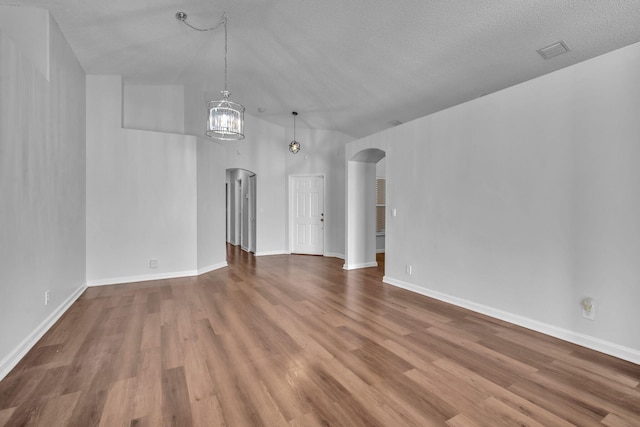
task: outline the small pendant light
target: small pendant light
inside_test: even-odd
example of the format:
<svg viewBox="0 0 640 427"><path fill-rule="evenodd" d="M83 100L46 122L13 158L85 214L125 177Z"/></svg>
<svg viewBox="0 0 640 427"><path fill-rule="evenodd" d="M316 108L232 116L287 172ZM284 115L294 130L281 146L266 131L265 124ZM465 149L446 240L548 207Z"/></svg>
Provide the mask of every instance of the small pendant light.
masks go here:
<svg viewBox="0 0 640 427"><path fill-rule="evenodd" d="M289 147L289 151L294 154L297 154L301 149L301 145L300 143L296 141L295 135L296 131L295 120L298 113L294 111L292 114L293 115L294 133L293 131L294 136L293 140L290 142Z"/></svg>

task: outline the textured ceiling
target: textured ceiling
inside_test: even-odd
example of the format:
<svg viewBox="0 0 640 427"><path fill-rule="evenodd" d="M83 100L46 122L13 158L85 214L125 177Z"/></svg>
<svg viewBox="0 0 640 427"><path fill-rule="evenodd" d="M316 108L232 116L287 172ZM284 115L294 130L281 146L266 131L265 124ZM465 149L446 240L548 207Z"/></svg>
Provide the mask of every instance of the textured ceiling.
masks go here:
<svg viewBox="0 0 640 427"><path fill-rule="evenodd" d="M640 0L330 0L109 0L0 0L0 3L48 8L88 74L122 74L125 83L194 84L210 97L217 98L224 85L223 70L224 30L205 33L193 31L175 19L175 12L185 11L191 24L202 27L214 26L226 10L229 21L229 88L232 100L244 104L249 114L290 127L292 110L299 111L298 124L302 127L332 129L359 138L392 126L394 120L405 122L484 95L616 49L640 41ZM570 49L570 53L544 61L535 50L563 40Z"/></svg>

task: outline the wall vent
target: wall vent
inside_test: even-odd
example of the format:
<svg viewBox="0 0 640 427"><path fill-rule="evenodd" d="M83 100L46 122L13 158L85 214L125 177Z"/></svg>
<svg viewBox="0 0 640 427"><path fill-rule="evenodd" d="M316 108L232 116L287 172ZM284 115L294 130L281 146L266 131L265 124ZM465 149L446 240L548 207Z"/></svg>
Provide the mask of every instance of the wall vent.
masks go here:
<svg viewBox="0 0 640 427"><path fill-rule="evenodd" d="M567 46L562 40L558 42L543 48L537 50L538 53L546 60L563 54L569 52L570 49Z"/></svg>

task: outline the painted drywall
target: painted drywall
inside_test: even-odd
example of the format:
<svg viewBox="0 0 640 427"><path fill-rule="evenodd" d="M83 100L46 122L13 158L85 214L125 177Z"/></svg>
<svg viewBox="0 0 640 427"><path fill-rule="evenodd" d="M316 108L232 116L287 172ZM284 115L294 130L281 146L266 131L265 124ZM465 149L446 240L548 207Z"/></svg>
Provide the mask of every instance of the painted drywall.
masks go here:
<svg viewBox="0 0 640 427"><path fill-rule="evenodd" d="M640 44L636 44L354 142L347 146L347 158L365 148L380 148L387 152L387 209L397 209L397 217L387 218L386 281L520 321L520 323L640 362L640 337L634 325L639 324L640 276L640 168L636 167L640 152L640 80L636 77L640 64ZM580 301L590 295L596 302L596 321L582 319ZM413 264L413 275L407 275L404 264Z"/></svg>
<svg viewBox="0 0 640 427"><path fill-rule="evenodd" d="M257 193L256 210L256 255L263 255L288 253L288 176L299 174L325 174L327 202L326 207L326 234L325 255L344 257L345 226L344 219L345 194L344 145L353 138L338 132L297 128L296 138L302 142L303 150L295 156L288 151L288 144L292 137L292 129L279 126L252 115L245 113L245 139L238 141L224 141L220 143L226 153L225 168L230 169L244 169L256 174ZM185 133L200 136L204 135L206 112L202 86L186 85L185 90ZM229 231L229 241L236 244L234 218L230 218ZM234 193L230 188L228 199L234 205ZM224 228L224 221L220 226Z"/></svg>
<svg viewBox="0 0 640 427"><path fill-rule="evenodd" d="M285 190L286 186L285 159L282 149L278 142L282 140L283 128L260 119L246 115L245 129L246 133L246 139L239 141L227 141L223 143L226 151L226 168L231 169L245 169L255 173L257 182L256 207L256 255L263 255L284 253L288 250L285 242L286 206Z"/></svg>
<svg viewBox="0 0 640 427"><path fill-rule="evenodd" d="M2 8L2 19L14 22L26 38L36 37L35 54L28 45L15 43L4 31L4 24L0 25L0 311L0 378L6 373L84 288L85 282L85 87L84 72L56 24L46 13L46 33L33 32L20 14L11 15L22 8ZM39 55L41 47L46 45L50 53L50 81L30 59ZM44 306L46 290L51 292L49 304Z"/></svg>
<svg viewBox="0 0 640 427"><path fill-rule="evenodd" d="M25 55L27 61L37 69L46 80L49 80L50 74L50 31L59 31L58 28L51 29L49 12L44 9L11 5L0 5L0 30L4 33L6 37L10 38L22 55Z"/></svg>
<svg viewBox="0 0 640 427"><path fill-rule="evenodd" d="M345 144L353 138L338 132L301 128L297 127L296 132L296 140L302 143L302 150L295 155L287 151L285 155L287 176L296 175L324 175L325 179L325 255L344 258L345 226L345 185L344 152ZM286 133L290 138L284 140L283 147L288 149L287 141L293 139L293 129L286 129ZM288 186L289 182L287 178L286 183L287 199L289 192ZM289 242L289 226L285 230L287 234L287 242Z"/></svg>
<svg viewBox="0 0 640 427"><path fill-rule="evenodd" d="M123 84L123 124L125 128L182 134L184 133L184 87L180 85L141 85Z"/></svg>
<svg viewBox="0 0 640 427"><path fill-rule="evenodd" d="M252 171L256 174L257 184L257 210L256 214L257 242L257 255L264 255L288 252L288 175L325 174L326 212L326 237L325 254L333 256L344 256L344 173L344 145L350 138L337 132L304 129L297 133L297 139L304 142L303 151L296 155L289 153L286 135L289 133L286 129L246 114L246 139L241 141L230 141L222 143L227 153L227 168L238 168Z"/></svg>
<svg viewBox="0 0 640 427"><path fill-rule="evenodd" d="M382 158L376 165L376 177L381 178L386 178L386 158Z"/></svg>
<svg viewBox="0 0 640 427"><path fill-rule="evenodd" d="M377 266L376 253L375 215L376 197L375 185L376 181L376 168L377 158L370 161L355 161L351 160L347 162L347 197L348 201L347 222L347 239L348 243L344 266L345 269L353 269Z"/></svg>
<svg viewBox="0 0 640 427"><path fill-rule="evenodd" d="M226 241L233 245L237 245L236 238L236 232L235 219L236 215L235 200L235 192L232 186L231 179L231 169L227 169L225 174L226 196L226 215L225 219L227 228L226 235Z"/></svg>
<svg viewBox="0 0 640 427"><path fill-rule="evenodd" d="M225 151L225 169L243 169L256 173L257 185L256 239L257 243L256 255L266 255L286 252L285 235L285 159L279 144L283 138L283 128L245 113L245 128L246 138L239 141L225 141L219 142ZM185 90L185 133L202 137L204 133L206 118L206 109L201 87L186 85ZM241 242L233 240L235 236L230 234L229 239L237 245ZM218 226L224 231L225 224L223 220Z"/></svg>
<svg viewBox="0 0 640 427"><path fill-rule="evenodd" d="M224 148L219 144L203 138L197 138L197 250L198 270L200 274L226 265L225 229L223 225L225 221L225 189Z"/></svg>
<svg viewBox="0 0 640 427"><path fill-rule="evenodd" d="M87 76L87 279L90 284L115 283L153 278L195 274L198 268L197 253L197 146L195 137L175 134L126 129L122 129L122 84L120 76ZM151 268L150 259L157 259L157 268Z"/></svg>

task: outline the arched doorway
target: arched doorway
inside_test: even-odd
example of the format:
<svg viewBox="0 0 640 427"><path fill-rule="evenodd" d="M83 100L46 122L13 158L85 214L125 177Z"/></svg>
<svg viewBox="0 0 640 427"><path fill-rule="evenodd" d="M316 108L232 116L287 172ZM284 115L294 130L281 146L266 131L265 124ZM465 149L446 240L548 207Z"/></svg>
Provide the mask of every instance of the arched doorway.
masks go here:
<svg viewBox="0 0 640 427"><path fill-rule="evenodd" d="M256 202L257 180L256 174L251 171L243 169L236 168L226 170L226 223L227 229L226 234L228 243L236 246L240 246L245 252L256 252Z"/></svg>
<svg viewBox="0 0 640 427"><path fill-rule="evenodd" d="M346 270L378 266L376 255L377 224L376 217L377 204L376 191L376 182L377 175L376 166L381 159L385 158L386 154L383 150L372 148L360 151L352 156L347 163L347 199L345 268Z"/></svg>

